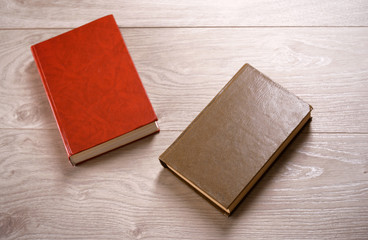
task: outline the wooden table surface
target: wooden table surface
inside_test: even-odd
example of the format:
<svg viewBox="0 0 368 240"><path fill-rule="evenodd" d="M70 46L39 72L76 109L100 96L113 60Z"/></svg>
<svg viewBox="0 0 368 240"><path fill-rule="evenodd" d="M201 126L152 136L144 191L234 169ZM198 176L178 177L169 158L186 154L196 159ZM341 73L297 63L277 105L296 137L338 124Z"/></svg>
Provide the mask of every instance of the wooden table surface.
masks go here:
<svg viewBox="0 0 368 240"><path fill-rule="evenodd" d="M5 239L302 239L368 239L368 0L319 1L315 0L281 1L208 1L127 1L32 1L2 0L0 4L0 238ZM166 169L159 164L158 157L230 79L246 61L313 106L313 119L287 148L261 180L248 195L231 217L226 217ZM72 167L69 163L30 50L31 45L103 16L113 13L159 119L162 132L96 158L77 167Z"/></svg>

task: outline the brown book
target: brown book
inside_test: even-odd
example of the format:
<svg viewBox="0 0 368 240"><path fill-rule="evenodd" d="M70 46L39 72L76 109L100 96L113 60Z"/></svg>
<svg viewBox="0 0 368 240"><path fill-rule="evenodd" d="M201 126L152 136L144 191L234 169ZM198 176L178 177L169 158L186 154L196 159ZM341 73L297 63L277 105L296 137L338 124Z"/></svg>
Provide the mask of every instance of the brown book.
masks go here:
<svg viewBox="0 0 368 240"><path fill-rule="evenodd" d="M311 116L312 107L308 104L276 83L248 64L245 64L173 143L159 158L162 164L188 183L226 213L230 214L242 199L292 139L296 135Z"/></svg>

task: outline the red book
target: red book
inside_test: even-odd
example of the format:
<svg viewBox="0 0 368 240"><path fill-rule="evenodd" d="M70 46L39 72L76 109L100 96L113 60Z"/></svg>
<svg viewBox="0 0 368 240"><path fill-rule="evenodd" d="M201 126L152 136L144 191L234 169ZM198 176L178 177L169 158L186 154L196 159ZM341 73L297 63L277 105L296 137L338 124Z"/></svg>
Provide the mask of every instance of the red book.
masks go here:
<svg viewBox="0 0 368 240"><path fill-rule="evenodd" d="M127 49L119 29L112 14L104 17L40 43L33 45L31 49L43 82L44 87L69 158L73 165L143 137L159 131L157 123L157 118Z"/></svg>

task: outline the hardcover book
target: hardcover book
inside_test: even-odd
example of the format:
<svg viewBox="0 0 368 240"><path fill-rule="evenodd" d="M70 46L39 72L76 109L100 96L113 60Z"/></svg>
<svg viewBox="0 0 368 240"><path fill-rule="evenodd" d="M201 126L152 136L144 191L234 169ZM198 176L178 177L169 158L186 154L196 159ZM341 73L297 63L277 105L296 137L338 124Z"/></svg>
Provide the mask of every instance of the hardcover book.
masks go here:
<svg viewBox="0 0 368 240"><path fill-rule="evenodd" d="M113 149L159 131L156 114L153 109L113 16L109 15L30 47L36 63L52 110L70 161L74 165Z"/></svg>
<svg viewBox="0 0 368 240"><path fill-rule="evenodd" d="M226 85L159 158L163 166L168 168L179 177L185 181L216 206L228 214L232 212L241 200L257 181L292 139L307 122L311 115L312 107L276 83L248 64L245 64Z"/></svg>

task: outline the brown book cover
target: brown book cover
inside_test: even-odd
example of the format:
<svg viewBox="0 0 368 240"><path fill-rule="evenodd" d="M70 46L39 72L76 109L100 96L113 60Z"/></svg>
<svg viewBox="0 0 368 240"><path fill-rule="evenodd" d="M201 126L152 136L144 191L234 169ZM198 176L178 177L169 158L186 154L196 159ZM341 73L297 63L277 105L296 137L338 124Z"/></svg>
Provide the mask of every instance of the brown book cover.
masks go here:
<svg viewBox="0 0 368 240"><path fill-rule="evenodd" d="M245 64L173 143L159 158L163 166L167 167L193 187L214 204L228 214L232 212L241 200L277 157L308 120L311 116L312 107L308 104L276 83L248 64Z"/></svg>

